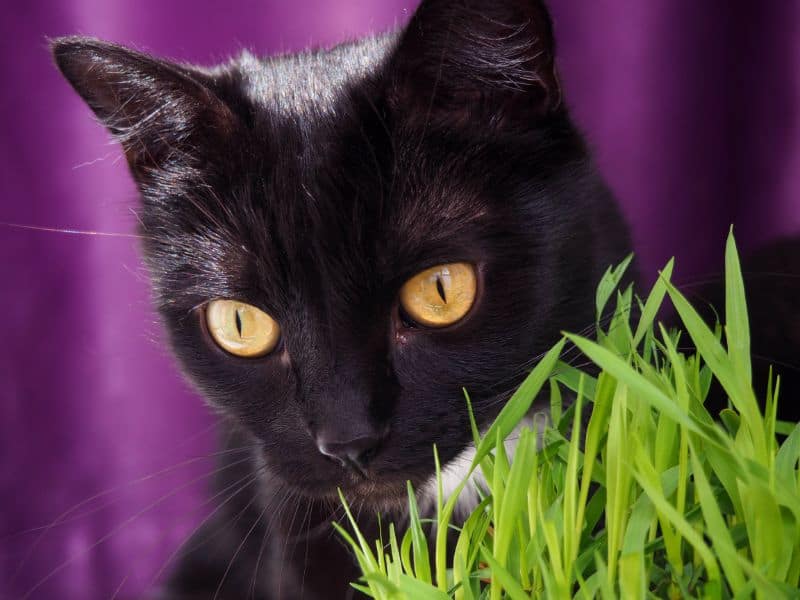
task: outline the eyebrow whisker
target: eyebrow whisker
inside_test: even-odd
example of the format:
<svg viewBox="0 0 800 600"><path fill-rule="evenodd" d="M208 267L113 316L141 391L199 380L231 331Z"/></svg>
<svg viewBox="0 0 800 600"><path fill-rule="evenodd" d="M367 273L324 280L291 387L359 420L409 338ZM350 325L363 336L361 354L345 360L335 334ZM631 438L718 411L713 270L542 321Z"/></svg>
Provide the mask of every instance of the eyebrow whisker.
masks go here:
<svg viewBox="0 0 800 600"><path fill-rule="evenodd" d="M84 230L72 228L61 228L29 225L4 222L0 222L0 226L19 229L43 232L58 233L74 235L109 237L141 239L145 237L138 234L119 232L108 232L89 230Z"/></svg>

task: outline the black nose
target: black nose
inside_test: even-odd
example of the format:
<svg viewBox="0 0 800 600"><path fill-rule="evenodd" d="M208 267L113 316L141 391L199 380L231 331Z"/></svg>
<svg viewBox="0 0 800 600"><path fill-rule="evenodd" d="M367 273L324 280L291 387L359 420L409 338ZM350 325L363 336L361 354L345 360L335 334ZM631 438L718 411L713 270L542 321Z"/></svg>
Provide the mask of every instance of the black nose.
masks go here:
<svg viewBox="0 0 800 600"><path fill-rule="evenodd" d="M317 436L316 440L319 451L324 455L337 460L344 466L358 472L363 475L364 470L377 453L378 448L386 434L378 433L361 436L347 440L342 440L322 433Z"/></svg>

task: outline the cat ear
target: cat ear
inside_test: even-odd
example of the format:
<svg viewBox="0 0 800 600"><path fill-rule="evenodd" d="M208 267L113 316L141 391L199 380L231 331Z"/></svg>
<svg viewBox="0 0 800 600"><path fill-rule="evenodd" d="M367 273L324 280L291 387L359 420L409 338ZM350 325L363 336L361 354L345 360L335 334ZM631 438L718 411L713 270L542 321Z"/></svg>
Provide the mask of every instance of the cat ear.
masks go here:
<svg viewBox="0 0 800 600"><path fill-rule="evenodd" d="M558 110L561 105L561 90L554 63L554 44L551 20L541 0L423 0L400 39L391 64L393 76L391 100L403 107L414 106L424 111L429 117L465 123L478 114L499 123L518 116L528 119L545 116Z"/></svg>
<svg viewBox="0 0 800 600"><path fill-rule="evenodd" d="M122 145L134 176L139 179L156 169L163 169L170 165L184 165L200 159L199 150L229 134L235 118L228 107L211 89L212 79L202 72L153 58L117 45L89 38L68 37L54 40L50 46L57 65L68 81Z"/></svg>

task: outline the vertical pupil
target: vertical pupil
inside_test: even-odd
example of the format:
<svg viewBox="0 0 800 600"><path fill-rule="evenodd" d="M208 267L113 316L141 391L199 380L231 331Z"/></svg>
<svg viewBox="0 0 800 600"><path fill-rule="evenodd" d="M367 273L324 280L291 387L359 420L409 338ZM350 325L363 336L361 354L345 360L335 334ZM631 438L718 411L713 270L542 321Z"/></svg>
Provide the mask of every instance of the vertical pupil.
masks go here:
<svg viewBox="0 0 800 600"><path fill-rule="evenodd" d="M442 300L446 303L447 303L446 295L445 292L441 277L437 275L436 283L436 287L439 294Z"/></svg>
<svg viewBox="0 0 800 600"><path fill-rule="evenodd" d="M235 321L237 330L240 337L242 337L242 329L241 308L237 308L235 312Z"/></svg>

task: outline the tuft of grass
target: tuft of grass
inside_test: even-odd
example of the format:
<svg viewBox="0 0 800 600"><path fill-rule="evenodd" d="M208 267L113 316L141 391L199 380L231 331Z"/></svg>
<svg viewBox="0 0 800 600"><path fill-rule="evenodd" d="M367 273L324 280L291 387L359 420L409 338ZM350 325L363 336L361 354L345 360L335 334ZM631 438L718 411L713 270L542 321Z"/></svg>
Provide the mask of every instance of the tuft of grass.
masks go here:
<svg viewBox="0 0 800 600"><path fill-rule="evenodd" d="M800 598L800 425L776 421L779 378L771 379L767 390L752 389L747 311L737 250L731 233L726 248L726 324L711 329L670 281L673 265L670 260L644 302L617 286L629 261L608 271L597 289L597 332L594 340L567 333L536 366L482 436L472 422L477 452L469 472L481 469L487 485L480 503L463 523L453 523L453 509L466 480L447 498L442 497L438 456L434 456L440 488L432 536L427 536L409 483L409 526L400 538L393 524L388 529L388 538L368 542L360 532L342 495L342 500L353 534L335 525L354 551L364 576L353 587L376 599L488 600L543 598ZM533 403L549 393L551 401L550 425L538 432L523 427L513 456L508 456L503 441L516 428ZM566 343L574 344L596 366L590 374L559 360ZM703 404L715 380L727 394L730 406L719 415L711 415ZM655 322L660 306L669 297L684 326L680 333ZM603 329L600 318L614 297L616 302L610 324ZM574 397L571 408L562 412L561 397ZM685 352L687 334L693 351Z"/></svg>

